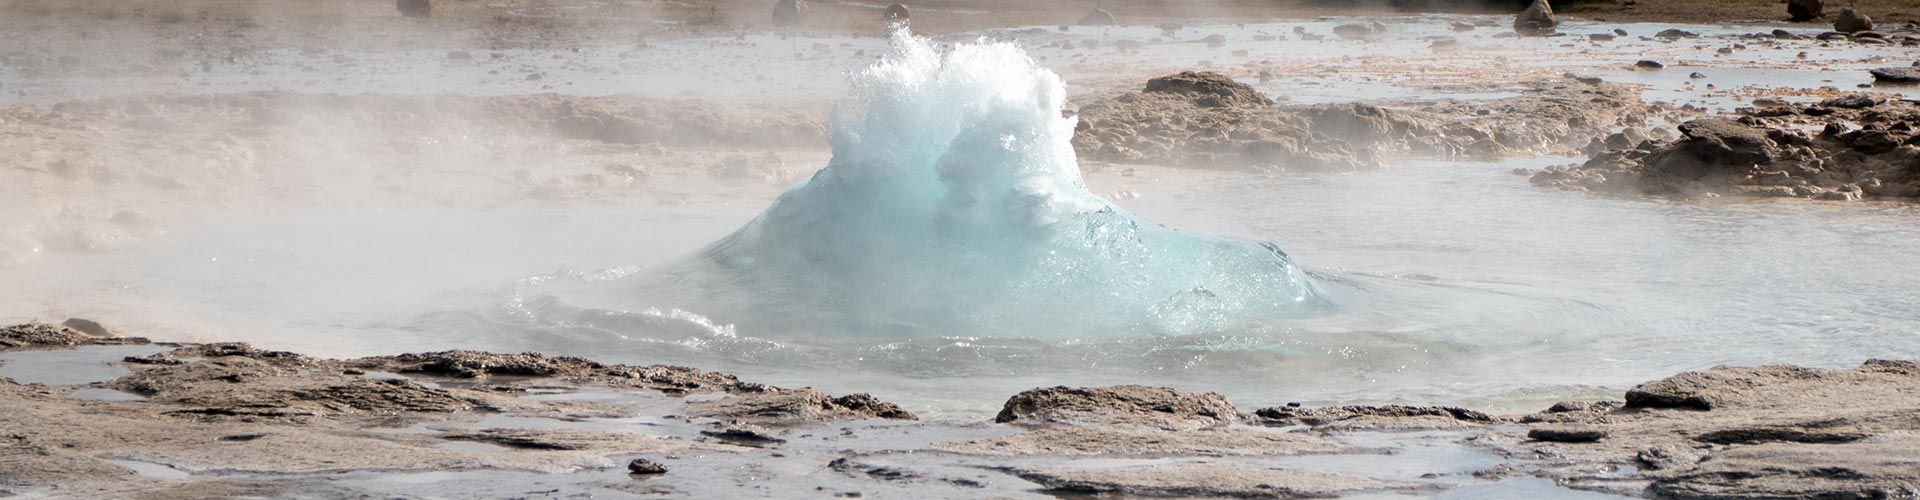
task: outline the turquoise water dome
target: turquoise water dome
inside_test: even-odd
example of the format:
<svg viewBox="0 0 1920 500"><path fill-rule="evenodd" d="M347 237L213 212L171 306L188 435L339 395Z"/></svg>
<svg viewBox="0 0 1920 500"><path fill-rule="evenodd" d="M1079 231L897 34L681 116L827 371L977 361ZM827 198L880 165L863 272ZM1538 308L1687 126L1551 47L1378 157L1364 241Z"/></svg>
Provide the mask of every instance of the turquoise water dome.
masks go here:
<svg viewBox="0 0 1920 500"><path fill-rule="evenodd" d="M682 309L765 336L786 333L907 337L988 335L1051 338L1113 335L1134 332L1173 334L1209 332L1308 314L1326 304L1320 293L1293 261L1273 244L1181 232L1143 220L1087 190L1070 143L1076 119L1063 116L1065 90L1061 79L1011 44L984 42L942 47L898 29L889 52L880 63L850 76L850 95L835 107L830 164L780 196L765 212L733 234L676 263L628 276L615 286L626 308Z"/></svg>

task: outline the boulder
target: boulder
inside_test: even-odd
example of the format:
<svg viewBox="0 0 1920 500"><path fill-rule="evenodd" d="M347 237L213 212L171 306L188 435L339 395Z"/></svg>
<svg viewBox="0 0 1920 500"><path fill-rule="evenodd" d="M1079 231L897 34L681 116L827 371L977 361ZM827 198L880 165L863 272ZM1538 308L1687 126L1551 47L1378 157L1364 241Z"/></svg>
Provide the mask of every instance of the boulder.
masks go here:
<svg viewBox="0 0 1920 500"><path fill-rule="evenodd" d="M1079 25L1088 26L1109 26L1115 24L1115 19L1113 15L1103 9L1096 8L1081 18L1078 22Z"/></svg>
<svg viewBox="0 0 1920 500"><path fill-rule="evenodd" d="M396 9L405 17L418 18L430 17L432 12L431 0L396 0Z"/></svg>
<svg viewBox="0 0 1920 500"><path fill-rule="evenodd" d="M775 5L772 14L772 21L775 26L791 26L800 24L804 5L803 0L778 0Z"/></svg>
<svg viewBox="0 0 1920 500"><path fill-rule="evenodd" d="M1539 36L1552 34L1558 24L1548 0L1535 0L1530 6L1516 17L1514 27L1516 33L1529 36Z"/></svg>
<svg viewBox="0 0 1920 500"><path fill-rule="evenodd" d="M1374 27L1366 24L1356 23L1336 25L1332 30L1335 35L1347 39L1359 39L1363 40L1375 38L1377 33Z"/></svg>
<svg viewBox="0 0 1920 500"><path fill-rule="evenodd" d="M1647 158L1648 169L1659 175L1687 179L1699 179L1710 176L1744 174L1757 165L1770 165L1778 155L1775 145L1763 130L1726 119L1699 119L1682 124L1678 128L1683 137L1667 148L1654 153ZM1629 394L1629 404L1633 404L1633 397Z"/></svg>
<svg viewBox="0 0 1920 500"><path fill-rule="evenodd" d="M1184 71L1178 74L1154 78L1148 81L1145 89L1146 93L1197 94L1202 98L1195 102L1204 107L1232 107L1252 105L1269 105L1272 101L1250 86L1236 81L1219 73L1208 71Z"/></svg>
<svg viewBox="0 0 1920 500"><path fill-rule="evenodd" d="M1824 17L1824 0L1789 0L1787 3L1787 12L1791 21L1802 22Z"/></svg>
<svg viewBox="0 0 1920 500"><path fill-rule="evenodd" d="M1846 33L1852 33L1864 31L1871 31L1874 27L1873 23L1870 17L1859 13L1854 9L1849 7L1842 10L1841 14L1837 17L1834 23L1834 29L1839 32Z"/></svg>
<svg viewBox="0 0 1920 500"><path fill-rule="evenodd" d="M895 3L887 7L883 15L883 19L889 21L904 21L910 19L910 13L908 7L903 4Z"/></svg>
<svg viewBox="0 0 1920 500"><path fill-rule="evenodd" d="M1892 67L1888 68L1881 68L1870 70L1870 73L1877 82L1911 84L1920 83L1920 67Z"/></svg>
<svg viewBox="0 0 1920 500"><path fill-rule="evenodd" d="M668 471L663 465L646 459L641 458L632 460L628 465L629 474L644 475L652 475L663 474Z"/></svg>
<svg viewBox="0 0 1920 500"><path fill-rule="evenodd" d="M1028 390L1014 396L1007 401L995 419L997 423L1142 426L1173 430L1186 430L1219 427L1238 421L1238 412L1224 397L1216 393L1196 393L1170 388L1133 385L1085 388L1061 386Z"/></svg>

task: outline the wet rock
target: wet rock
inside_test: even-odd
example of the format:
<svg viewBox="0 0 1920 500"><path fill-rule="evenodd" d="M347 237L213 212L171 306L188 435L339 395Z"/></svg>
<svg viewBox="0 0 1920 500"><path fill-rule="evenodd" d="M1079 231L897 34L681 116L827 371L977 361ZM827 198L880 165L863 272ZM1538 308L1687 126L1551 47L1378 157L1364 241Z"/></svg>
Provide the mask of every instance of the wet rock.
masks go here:
<svg viewBox="0 0 1920 500"><path fill-rule="evenodd" d="M388 358L384 364L401 372L426 374L459 378L476 378L494 375L517 376L553 376L572 369L597 369L605 367L593 362L578 358L555 358L536 353L510 354L499 354L475 351L455 350L426 353L409 353Z"/></svg>
<svg viewBox="0 0 1920 500"><path fill-rule="evenodd" d="M630 474L639 475L656 475L668 473L668 470L664 465L642 458L632 460L628 463L627 468Z"/></svg>
<svg viewBox="0 0 1920 500"><path fill-rule="evenodd" d="M1873 69L1869 71L1876 82L1907 84L1920 83L1920 67L1892 67Z"/></svg>
<svg viewBox="0 0 1920 500"><path fill-rule="evenodd" d="M731 444L752 447L770 447L785 444L787 440L770 435L761 430L747 427L725 427L717 430L701 430L700 434Z"/></svg>
<svg viewBox="0 0 1920 500"><path fill-rule="evenodd" d="M1216 393L1195 393L1169 388L1126 385L1120 386L1087 388L1059 387L1028 390L1014 396L1007 401L995 419L998 423L1142 426L1166 429L1197 429L1224 426L1238 420L1238 411L1222 396Z"/></svg>
<svg viewBox="0 0 1920 500"><path fill-rule="evenodd" d="M95 337L116 337L120 336L116 332L96 321L80 318L68 318L61 323L61 326Z"/></svg>
<svg viewBox="0 0 1920 500"><path fill-rule="evenodd" d="M1377 31L1373 25L1358 23L1348 23L1346 24L1336 25L1332 30L1335 35L1345 39L1364 40L1370 40L1377 39L1381 31Z"/></svg>
<svg viewBox="0 0 1920 500"><path fill-rule="evenodd" d="M910 19L910 11L906 5L898 3L888 5L883 15L883 20L890 21L903 21Z"/></svg>
<svg viewBox="0 0 1920 500"><path fill-rule="evenodd" d="M1835 31L1846 33L1851 33L1874 30L1874 25L1870 17L1858 12L1851 6L1843 9L1834 22Z"/></svg>
<svg viewBox="0 0 1920 500"><path fill-rule="evenodd" d="M1330 498L1363 491L1375 491L1407 486L1368 478L1225 463L1198 463L1101 468L1042 467L1002 469L1009 473L1042 486L1044 492L1057 495L1086 495L1140 497Z"/></svg>
<svg viewBox="0 0 1920 500"><path fill-rule="evenodd" d="M431 0L396 0L396 8L404 17L419 18L430 17L432 13L432 5Z"/></svg>
<svg viewBox="0 0 1920 500"><path fill-rule="evenodd" d="M782 27L799 25L802 21L803 13L805 9L804 0L777 0L774 6L771 17L773 25Z"/></svg>
<svg viewBox="0 0 1920 500"><path fill-rule="evenodd" d="M1149 79L1144 92L1196 96L1195 102L1204 107L1227 107L1253 105L1267 105L1273 102L1252 87L1215 72L1205 71L1199 72L1185 71L1177 74Z"/></svg>
<svg viewBox="0 0 1920 500"><path fill-rule="evenodd" d="M1655 38L1666 39L1696 38L1700 36L1696 33L1679 29L1667 29L1656 33Z"/></svg>
<svg viewBox="0 0 1920 500"><path fill-rule="evenodd" d="M1850 95L1829 99L1822 101L1820 105L1834 108L1857 109L1863 109L1872 107L1879 104L1883 101L1866 94L1850 94Z"/></svg>
<svg viewBox="0 0 1920 500"><path fill-rule="evenodd" d="M1920 443L1920 416L1907 411L1920 401L1920 362L1872 360L1848 371L1789 366L1719 367L1642 384L1628 394L1628 409L1561 413L1562 421L1526 430L1528 436L1545 429L1574 428L1606 432L1603 446L1545 440L1519 440L1518 431L1495 430L1515 440L1493 439L1482 442L1502 453L1543 457L1544 463L1524 471L1568 484L1596 479L1593 469L1618 464L1634 465L1638 470L1605 477L1608 482L1588 483L1617 493L1650 495L1661 498L1898 498L1915 494L1920 468L1913 463L1911 450Z"/></svg>
<svg viewBox="0 0 1920 500"><path fill-rule="evenodd" d="M1804 37L1782 29L1775 29L1770 34L1773 38L1780 39L1800 39Z"/></svg>
<svg viewBox="0 0 1920 500"><path fill-rule="evenodd" d="M1635 68L1645 70L1657 70L1664 69L1665 65L1657 61L1649 60L1642 60L1635 63Z"/></svg>
<svg viewBox="0 0 1920 500"><path fill-rule="evenodd" d="M1824 0L1788 0L1787 5L1788 16L1790 21L1802 22L1824 17Z"/></svg>
<svg viewBox="0 0 1920 500"><path fill-rule="evenodd" d="M1526 438L1539 441L1566 443L1585 443L1596 442L1606 437L1607 433L1603 430L1574 428L1538 428L1528 431Z"/></svg>
<svg viewBox="0 0 1920 500"><path fill-rule="evenodd" d="M1703 79L1708 76L1704 74L1699 72L1693 72L1689 74L1689 79Z"/></svg>
<svg viewBox="0 0 1920 500"><path fill-rule="evenodd" d="M1073 144L1082 158L1104 161L1172 165L1190 168L1225 168L1261 171L1353 171L1380 167L1383 154L1405 153L1442 158L1464 157L1494 159L1507 154L1573 151L1610 127L1623 125L1643 105L1629 88L1602 83L1570 87L1560 80L1527 82L1528 90L1521 96L1488 103L1441 102L1410 109L1394 109L1359 103L1318 105L1274 106L1252 89L1219 75L1196 79L1206 84L1155 85L1154 91L1127 94L1082 105ZM1167 81L1197 80L1188 76Z"/></svg>
<svg viewBox="0 0 1920 500"><path fill-rule="evenodd" d="M87 333L68 326L58 326L39 323L22 324L0 327L0 351L74 347L86 345L105 345L144 344L148 343L147 339L134 337L104 337ZM111 335L111 331L88 320L69 319L68 322L86 322L82 326L92 326Z"/></svg>
<svg viewBox="0 0 1920 500"><path fill-rule="evenodd" d="M867 394L857 394L835 398L814 389L785 389L755 384L745 384L758 389L740 389L719 400L690 403L687 408L689 415L729 420L744 420L774 424L785 424L813 421L874 418L897 420L916 420L917 416L895 404L878 400Z"/></svg>
<svg viewBox="0 0 1920 500"><path fill-rule="evenodd" d="M1524 36L1538 36L1549 35L1553 33L1558 23L1551 6L1547 0L1534 0L1525 10L1516 17L1513 25L1515 32Z"/></svg>
<svg viewBox="0 0 1920 500"><path fill-rule="evenodd" d="M1309 408L1297 406L1283 406L1264 408L1254 411L1256 423L1271 426L1303 425L1315 427L1338 427L1344 429L1416 429L1449 428L1495 423L1495 418L1483 413L1458 407L1387 405L1383 406L1348 406Z"/></svg>
<svg viewBox="0 0 1920 500"><path fill-rule="evenodd" d="M1296 432L1276 432L1236 426L1213 427L1194 430L1170 430L1132 425L1108 426L1095 424L1083 427L1051 426L1021 428L1021 432L1007 437L935 443L932 448L941 451L969 455L992 456L1060 456L1155 457L1189 455L1232 456L1283 456L1309 454L1353 452L1355 447L1321 435Z"/></svg>
<svg viewBox="0 0 1920 500"><path fill-rule="evenodd" d="M1588 35L1589 40L1598 42L1603 41L1611 41L1617 38L1616 36L1611 34L1599 34L1597 33Z"/></svg>
<svg viewBox="0 0 1920 500"><path fill-rule="evenodd" d="M1474 24L1463 22L1455 22L1450 25L1451 30L1455 32L1468 32L1473 31L1478 28Z"/></svg>
<svg viewBox="0 0 1920 500"><path fill-rule="evenodd" d="M1084 26L1110 26L1116 23L1113 15L1104 9L1095 8L1079 20L1077 24Z"/></svg>

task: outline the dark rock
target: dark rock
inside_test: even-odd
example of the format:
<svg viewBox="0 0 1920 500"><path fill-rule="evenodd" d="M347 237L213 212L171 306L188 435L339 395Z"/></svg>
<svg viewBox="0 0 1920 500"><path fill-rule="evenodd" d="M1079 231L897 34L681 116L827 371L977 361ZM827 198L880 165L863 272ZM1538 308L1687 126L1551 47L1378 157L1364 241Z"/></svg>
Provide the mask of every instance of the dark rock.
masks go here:
<svg viewBox="0 0 1920 500"><path fill-rule="evenodd" d="M1203 97L1195 101L1204 107L1227 107L1249 105L1269 105L1272 101L1250 86L1236 81L1221 74L1209 71L1196 72L1185 71L1178 74L1154 78L1148 81L1144 92L1153 93L1184 94L1196 94Z"/></svg>
<svg viewBox="0 0 1920 500"><path fill-rule="evenodd" d="M1789 0L1787 3L1787 9L1789 20L1799 22L1807 21L1819 18L1824 17L1824 0Z"/></svg>
<svg viewBox="0 0 1920 500"><path fill-rule="evenodd" d="M1913 83L1920 83L1920 67L1892 67L1888 68L1881 68L1870 70L1870 74L1872 75L1876 82L1891 83L1900 83L1904 84Z"/></svg>
<svg viewBox="0 0 1920 500"><path fill-rule="evenodd" d="M1594 429L1546 428L1537 428L1529 430L1527 437L1534 440L1541 441L1567 443L1587 443L1599 441L1609 435L1605 430Z"/></svg>
<svg viewBox="0 0 1920 500"><path fill-rule="evenodd" d="M1546 410L1547 413L1556 413L1579 412L1585 411L1590 407L1589 403L1578 401L1563 401L1556 403Z"/></svg>
<svg viewBox="0 0 1920 500"><path fill-rule="evenodd" d="M1668 29L1656 33L1655 37L1665 39L1694 38L1700 36L1696 33L1679 29Z"/></svg>
<svg viewBox="0 0 1920 500"><path fill-rule="evenodd" d="M1635 67L1639 69L1657 70L1662 69L1665 67L1662 63L1650 60L1642 60L1635 63Z"/></svg>
<svg viewBox="0 0 1920 500"><path fill-rule="evenodd" d="M1196 393L1169 388L1125 385L1108 387L1080 388L1063 386L1028 390L1014 396L1007 401L995 419L997 423L1060 424L1140 425L1169 429L1192 429L1224 426L1238 420L1238 411L1222 396L1216 393Z"/></svg>
<svg viewBox="0 0 1920 500"><path fill-rule="evenodd" d="M1877 155L1893 151L1901 146L1906 137L1897 136L1885 130L1863 130L1851 143L1852 149L1870 155Z"/></svg>
<svg viewBox="0 0 1920 500"><path fill-rule="evenodd" d="M1311 408L1289 407L1273 407L1256 410L1254 415L1267 425L1301 425L1318 426L1358 418L1383 418L1398 419L1428 417L1435 417L1470 423L1491 423L1495 420L1485 413L1456 407L1388 405L1384 406L1350 406Z"/></svg>
<svg viewBox="0 0 1920 500"><path fill-rule="evenodd" d="M754 447L767 447L786 443L785 439L775 437L758 430L739 427L730 427L719 430L701 430L700 434L733 444Z"/></svg>
<svg viewBox="0 0 1920 500"><path fill-rule="evenodd" d="M1516 33L1527 36L1538 36L1549 35L1553 33L1558 23L1551 6L1547 0L1534 0L1530 6L1517 16L1513 25Z"/></svg>
<svg viewBox="0 0 1920 500"><path fill-rule="evenodd" d="M1782 29L1776 29L1771 32L1771 36L1777 39L1799 39L1804 37Z"/></svg>
<svg viewBox="0 0 1920 500"><path fill-rule="evenodd" d="M720 400L692 403L686 408L690 415L722 419L736 419L777 424L812 421L877 418L899 420L915 420L917 416L893 403L885 402L866 394L856 394L834 398L820 391L808 388L785 389L757 384L742 384L734 393Z"/></svg>
<svg viewBox="0 0 1920 500"><path fill-rule="evenodd" d="M432 7L431 0L396 0L396 9L405 17L418 18L430 17L432 12Z"/></svg>
<svg viewBox="0 0 1920 500"><path fill-rule="evenodd" d="M771 17L774 26L793 26L801 23L804 8L804 0L778 0L773 9Z"/></svg>
<svg viewBox="0 0 1920 500"><path fill-rule="evenodd" d="M1864 31L1870 31L1874 29L1874 25L1870 17L1859 13L1853 7L1847 7L1842 10L1839 16L1835 19L1834 26L1835 31L1846 33L1852 33Z"/></svg>
<svg viewBox="0 0 1920 500"><path fill-rule="evenodd" d="M0 327L0 351L20 349L72 347L85 345L106 344L147 344L147 339L134 337L101 337L82 332L66 326L57 326L38 323L29 323Z"/></svg>
<svg viewBox="0 0 1920 500"><path fill-rule="evenodd" d="M61 323L61 326L95 337L115 337L119 336L109 328L95 321L81 318L69 318Z"/></svg>
<svg viewBox="0 0 1920 500"><path fill-rule="evenodd" d="M1694 179L1716 174L1744 172L1754 166L1771 164L1777 154L1772 143L1760 129L1723 119L1702 119L1684 123L1678 127L1683 137L1670 148L1650 155L1647 160L1649 168L1663 175Z"/></svg>
<svg viewBox="0 0 1920 500"><path fill-rule="evenodd" d="M1335 35L1344 38L1349 39L1368 40L1376 38L1378 34L1373 26L1367 24L1355 23L1336 25L1332 30Z"/></svg>
<svg viewBox="0 0 1920 500"><path fill-rule="evenodd" d="M1695 437L1699 441L1716 444L1757 444L1773 442L1783 442L1809 444L1832 444L1852 442L1867 438L1868 434L1855 432L1839 432L1777 427L1752 427L1728 429L1706 433Z"/></svg>
<svg viewBox="0 0 1920 500"><path fill-rule="evenodd" d="M903 21L910 19L910 12L907 6L899 3L895 3L889 5L883 14L883 20L892 21Z"/></svg>
<svg viewBox="0 0 1920 500"><path fill-rule="evenodd" d="M1610 41L1614 40L1617 36L1610 34L1591 34L1587 37L1592 41Z"/></svg>
<svg viewBox="0 0 1920 500"><path fill-rule="evenodd" d="M1103 9L1096 8L1091 11L1080 19L1077 24L1085 26L1109 26L1115 24L1115 19L1113 15Z"/></svg>
<svg viewBox="0 0 1920 500"><path fill-rule="evenodd" d="M664 465L645 459L634 459L627 466L630 474L643 475L652 475L665 474L668 470Z"/></svg>
<svg viewBox="0 0 1920 500"><path fill-rule="evenodd" d="M1822 106L1837 108L1852 109L1862 109L1872 107L1881 103L1882 101L1871 96L1863 94L1853 94L1849 95L1825 100L1821 102Z"/></svg>

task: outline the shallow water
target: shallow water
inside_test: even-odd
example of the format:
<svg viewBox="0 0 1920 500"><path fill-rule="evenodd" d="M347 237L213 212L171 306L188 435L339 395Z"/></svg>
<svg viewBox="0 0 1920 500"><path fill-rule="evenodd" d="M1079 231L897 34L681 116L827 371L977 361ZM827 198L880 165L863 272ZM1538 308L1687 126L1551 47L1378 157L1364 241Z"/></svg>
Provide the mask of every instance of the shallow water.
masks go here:
<svg viewBox="0 0 1920 500"><path fill-rule="evenodd" d="M930 414L984 415L1020 389L1059 384L1149 383L1220 391L1242 405L1391 400L1464 403L1524 408L1567 397L1618 397L1615 388L1681 371L1728 363L1795 363L1843 367L1870 358L1920 357L1920 293L1906 279L1920 271L1920 210L1904 205L1871 203L1757 202L1682 203L1617 199L1536 189L1507 170L1563 160L1532 159L1495 163L1405 163L1380 171L1341 175L1278 177L1142 169L1132 177L1104 171L1089 178L1096 192L1131 188L1144 194L1119 203L1148 219L1181 229L1275 241L1311 270L1368 291L1347 313L1224 335L1037 340L1023 335L902 340L765 340L746 330L727 337L672 321L655 330L617 331L528 321L512 283L518 278L658 263L693 250L750 218L766 199L740 200L737 207L507 208L482 212L416 212L261 219L247 218L183 229L118 253L51 257L30 267L0 271L15 282L38 283L35 294L8 293L7 309L101 318L128 330L165 338L234 339L334 356L462 347L582 355L610 361L679 363L732 372L750 380L872 393ZM332 245L283 246L274 242L309 238L331 234ZM604 228L647 227L646 239Z"/></svg>
<svg viewBox="0 0 1920 500"><path fill-rule="evenodd" d="M734 373L748 380L873 394L927 415L982 416L1015 392L1036 386L1138 383L1221 391L1245 408L1297 401L1320 403L1398 400L1529 410L1556 399L1616 397L1621 386L1715 364L1795 363L1838 367L1873 357L1920 357L1920 291L1909 283L1920 269L1920 210L1901 204L1788 201L1687 203L1617 199L1537 189L1508 171L1574 161L1563 157L1490 163L1400 162L1384 170L1341 175L1265 176L1139 168L1130 175L1108 169L1088 175L1092 192L1138 191L1118 206L1172 229L1276 243L1318 279L1344 290L1341 313L1189 336L1063 334L1010 328L992 335L903 339L798 338L724 326L733 319L672 312L590 322L541 314L569 287L627 274L689 254L750 221L778 192L723 184L677 188L710 193L677 203L617 205L513 204L489 210L405 208L322 214L223 215L99 255L52 255L0 273L12 286L0 292L0 317L17 320L86 317L166 340L239 340L333 357L463 348L579 355L615 362L684 364ZM1430 76L1385 81L1429 55L1401 56L1455 17L1387 19L1393 38L1377 43L1254 39L1300 26L1322 33L1344 19L1184 27L1169 37L1156 28L1000 30L1068 77L1098 80L1121 68L1135 84L1146 67L1185 67L1193 61L1305 68L1260 84L1262 89L1305 102L1378 97L1492 98L1501 92L1469 77L1487 67L1554 75L1576 66L1650 85L1649 95L1724 106L1737 100L1688 92L1685 74L1697 66L1718 81L1849 87L1895 48L1793 42L1716 58L1711 48L1772 28L1683 26L1708 37L1672 43L1631 39L1597 45L1576 39L1472 40L1489 48L1442 61ZM882 47L877 38L749 39L745 41L683 40L650 57L715 49L714 64L743 64L755 44L778 43L825 53L767 69L829 73L864 63ZM533 83L466 79L518 55L423 76L406 72L436 64L393 64L364 71L399 76L354 85L395 85L394 92L523 92ZM616 48L591 49L548 72L579 71L610 82L632 63L596 64ZM217 91L265 87L335 92L335 84L234 74ZM1059 40L1156 39L1139 51L1048 49ZM73 88L109 95L138 87L138 78L62 88L63 79L32 79L23 90ZM573 92L656 91L679 95L699 85L667 79ZM1658 74L1616 70L1647 53L1663 54L1673 66ZM822 78L785 91L820 97L840 91L838 80ZM1813 50L1832 72L1779 59L1797 50ZM750 86L698 90L748 98L761 90ZM1228 34L1228 50L1196 42L1207 34ZM423 51L386 57L439 61L443 53ZM297 50L261 64L302 64ZM1636 37L1674 26L1630 25ZM1569 33L1601 32L1601 26L1573 24ZM1544 56L1525 62L1508 62L1530 51ZM1484 37L1500 30L1485 27L1464 37Z"/></svg>

